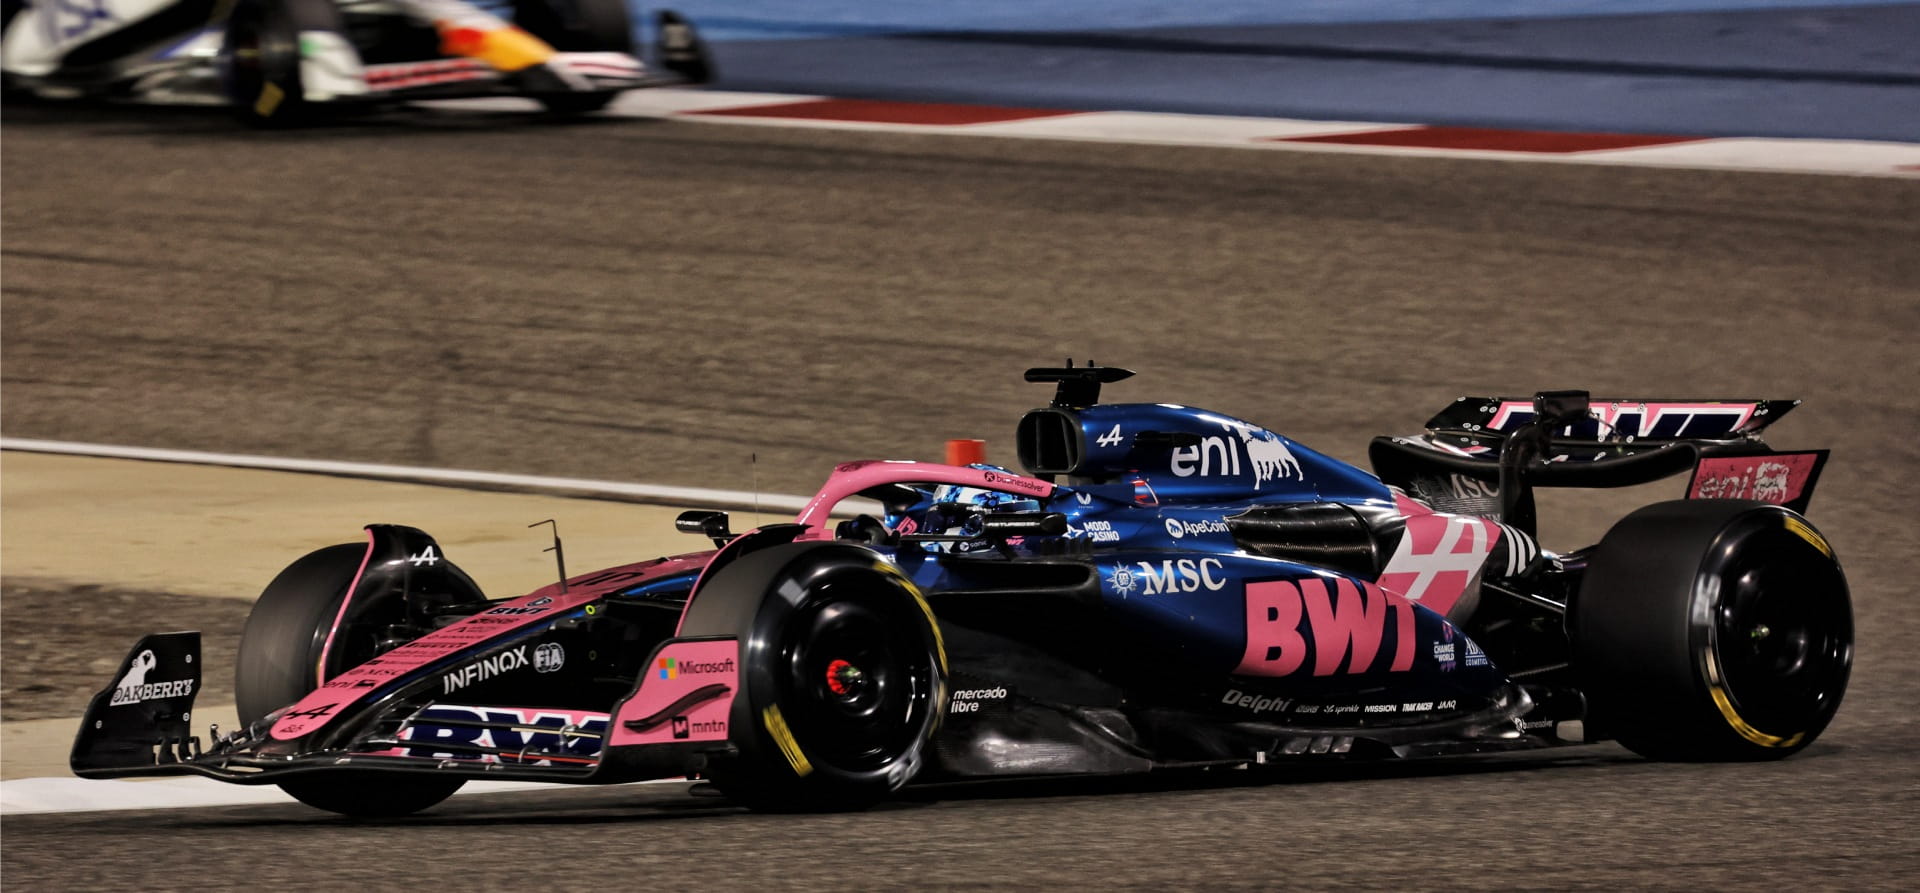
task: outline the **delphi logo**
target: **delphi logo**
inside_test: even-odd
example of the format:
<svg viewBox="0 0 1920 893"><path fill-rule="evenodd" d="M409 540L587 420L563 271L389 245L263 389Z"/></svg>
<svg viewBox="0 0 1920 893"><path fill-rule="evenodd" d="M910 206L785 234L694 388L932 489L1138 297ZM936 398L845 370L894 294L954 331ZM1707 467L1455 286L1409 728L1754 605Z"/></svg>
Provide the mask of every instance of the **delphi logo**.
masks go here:
<svg viewBox="0 0 1920 893"><path fill-rule="evenodd" d="M151 649L144 649L130 662L128 671L116 685L109 706L130 705L153 699L184 696L192 692L193 680L148 683L145 677L157 667L157 657Z"/></svg>

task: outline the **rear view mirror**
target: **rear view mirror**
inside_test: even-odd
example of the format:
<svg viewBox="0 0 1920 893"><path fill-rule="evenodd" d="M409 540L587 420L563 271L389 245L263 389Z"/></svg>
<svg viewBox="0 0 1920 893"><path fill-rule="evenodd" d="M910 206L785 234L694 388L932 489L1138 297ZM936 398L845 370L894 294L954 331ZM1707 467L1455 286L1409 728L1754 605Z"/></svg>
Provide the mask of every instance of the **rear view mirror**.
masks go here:
<svg viewBox="0 0 1920 893"><path fill-rule="evenodd" d="M723 511L703 510L688 510L676 517L675 526L679 532L704 535L712 539L716 546L723 546L734 537L730 530L728 514Z"/></svg>

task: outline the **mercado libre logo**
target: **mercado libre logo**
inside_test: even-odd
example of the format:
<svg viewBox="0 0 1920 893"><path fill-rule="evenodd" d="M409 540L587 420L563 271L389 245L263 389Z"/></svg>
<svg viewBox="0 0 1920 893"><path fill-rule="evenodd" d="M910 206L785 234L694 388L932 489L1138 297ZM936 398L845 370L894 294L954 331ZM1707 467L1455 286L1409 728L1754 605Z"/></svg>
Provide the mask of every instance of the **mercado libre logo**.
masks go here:
<svg viewBox="0 0 1920 893"><path fill-rule="evenodd" d="M675 658L662 658L658 660L658 678L664 680L676 679L679 673Z"/></svg>

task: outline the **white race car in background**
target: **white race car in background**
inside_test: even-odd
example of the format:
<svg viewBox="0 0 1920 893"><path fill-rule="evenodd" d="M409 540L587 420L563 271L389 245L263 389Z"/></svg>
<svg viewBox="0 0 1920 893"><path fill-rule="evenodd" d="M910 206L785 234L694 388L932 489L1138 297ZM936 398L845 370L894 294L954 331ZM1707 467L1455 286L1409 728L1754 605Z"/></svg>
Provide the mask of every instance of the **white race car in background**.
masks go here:
<svg viewBox="0 0 1920 893"><path fill-rule="evenodd" d="M487 7L454 0L5 0L4 48L0 60L9 92L26 91L44 98L120 97L160 102L228 103L242 119L260 125L301 124L340 107L386 101L512 95L531 97L555 113L583 113L600 109L626 89L705 82L712 73L707 50L688 20L669 10L658 13L653 30L654 68L642 59L625 0L502 0Z"/></svg>

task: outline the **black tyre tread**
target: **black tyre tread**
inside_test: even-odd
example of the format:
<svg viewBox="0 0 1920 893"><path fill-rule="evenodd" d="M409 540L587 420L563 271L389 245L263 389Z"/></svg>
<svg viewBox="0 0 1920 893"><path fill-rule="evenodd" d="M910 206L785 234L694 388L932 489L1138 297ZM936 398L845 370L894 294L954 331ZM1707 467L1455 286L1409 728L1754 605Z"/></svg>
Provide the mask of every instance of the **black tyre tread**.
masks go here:
<svg viewBox="0 0 1920 893"><path fill-rule="evenodd" d="M603 91L588 93L550 94L537 97L548 114L559 116L583 115L604 110L622 91Z"/></svg>
<svg viewBox="0 0 1920 893"><path fill-rule="evenodd" d="M242 727L252 725L273 711L296 702L317 687L318 663L324 638L368 549L365 544L342 544L317 550L293 562L270 582L248 616L236 659L236 707ZM388 773L332 772L280 782L278 786L296 799L313 807L353 817L378 818L408 815L440 803L463 786L465 779L406 776Z"/></svg>
<svg viewBox="0 0 1920 893"><path fill-rule="evenodd" d="M766 706L755 701L751 667L742 651L742 692L736 699L731 721L740 755L735 759L713 764L707 774L717 788L736 801L763 812L814 812L864 809L884 800L893 789L879 778L848 778L819 768L805 778L795 777L767 732L758 712ZM843 560L874 561L878 555L848 543L801 542L771 546L735 560L695 595L682 626L680 636L722 635L739 636L744 643L758 625L766 623L767 582L801 562ZM924 749L945 704L935 703L933 722L917 746ZM937 683L944 692L944 675Z"/></svg>
<svg viewBox="0 0 1920 893"><path fill-rule="evenodd" d="M620 0L514 0L514 23L562 52L619 52L636 54L631 16L626 5Z"/></svg>
<svg viewBox="0 0 1920 893"><path fill-rule="evenodd" d="M407 776L390 773L329 773L312 777L281 782L277 786L299 801L313 807L355 818L395 818L409 815L434 806L448 798L464 785L464 779Z"/></svg>
<svg viewBox="0 0 1920 893"><path fill-rule="evenodd" d="M1681 761L1765 760L1782 758L1805 748L1826 726L1832 711L1805 730L1801 742L1789 747L1763 747L1739 735L1721 715L1701 674L1692 621L1695 581L1707 552L1724 532L1752 513L1788 514L1785 509L1767 503L1729 500L1687 500L1659 503L1635 511L1612 527L1596 549L1569 615L1575 665L1590 700L1591 716L1598 729L1638 754L1654 759Z"/></svg>
<svg viewBox="0 0 1920 893"><path fill-rule="evenodd" d="M269 583L249 614L237 653L235 687L237 712L242 725L249 725L277 709L297 701L318 686L316 664L319 657L319 638L330 624L367 550L365 544L342 544L313 551L287 567Z"/></svg>

